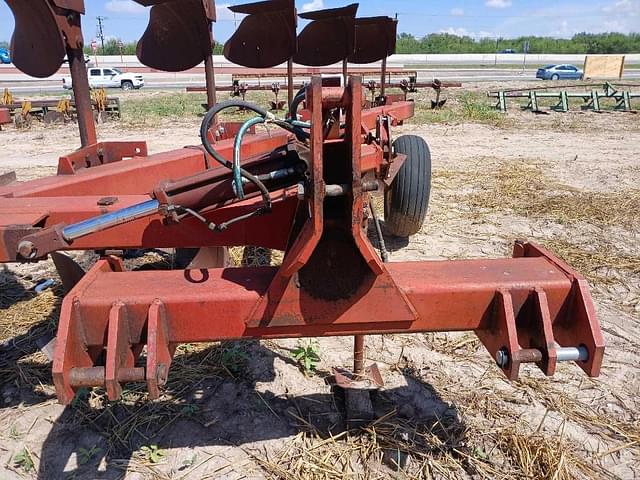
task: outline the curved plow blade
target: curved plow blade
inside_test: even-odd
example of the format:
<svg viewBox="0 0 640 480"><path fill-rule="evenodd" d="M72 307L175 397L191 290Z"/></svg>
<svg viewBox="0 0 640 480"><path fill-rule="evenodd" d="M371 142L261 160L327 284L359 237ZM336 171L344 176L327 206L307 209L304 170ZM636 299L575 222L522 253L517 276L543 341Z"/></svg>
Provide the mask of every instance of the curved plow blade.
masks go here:
<svg viewBox="0 0 640 480"><path fill-rule="evenodd" d="M286 62L295 54L297 48L295 4L293 0L273 0L229 7L232 12L247 15L231 38L226 43L224 49L224 56L232 62L250 68L270 68Z"/></svg>
<svg viewBox="0 0 640 480"><path fill-rule="evenodd" d="M57 252L52 252L51 257L61 280L66 294L67 293L72 290L75 286L84 276L86 272L78 263L65 253Z"/></svg>
<svg viewBox="0 0 640 480"><path fill-rule="evenodd" d="M152 68L165 71L176 72L187 70L194 67L203 61L211 54L213 41L211 31L211 23L215 21L215 0L135 0L139 4L152 7L148 26L138 44L136 54L139 60L144 64Z"/></svg>
<svg viewBox="0 0 640 480"><path fill-rule="evenodd" d="M379 61L395 53L396 47L397 20L387 17L369 17L356 19L355 30L355 47L353 53L348 57L349 62L359 64L365 64Z"/></svg>
<svg viewBox="0 0 640 480"><path fill-rule="evenodd" d="M56 73L62 65L66 51L67 42L73 48L80 48L83 42L80 24L80 14L84 14L84 5L82 0L6 0L15 18L15 28L11 41L10 49L13 62L17 68L28 75L39 78L46 78Z"/></svg>
<svg viewBox="0 0 640 480"><path fill-rule="evenodd" d="M341 8L327 9L314 12L303 13L299 17L313 21L304 28L298 38L298 51L294 57L296 63L308 66L325 66L340 62L350 56L354 50L355 26L355 17L358 7L357 3Z"/></svg>

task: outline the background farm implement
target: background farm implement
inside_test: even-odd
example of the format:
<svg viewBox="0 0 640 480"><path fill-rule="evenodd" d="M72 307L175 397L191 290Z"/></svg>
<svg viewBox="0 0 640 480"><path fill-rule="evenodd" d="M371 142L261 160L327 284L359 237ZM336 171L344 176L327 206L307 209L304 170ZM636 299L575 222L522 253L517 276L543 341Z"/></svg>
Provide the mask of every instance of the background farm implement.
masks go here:
<svg viewBox="0 0 640 480"><path fill-rule="evenodd" d="M507 112L507 100L525 99L528 103L521 108L536 113L544 113L544 109L541 104L541 100L557 100L556 104L552 105L549 109L559 112L569 112L571 100L579 100L583 103L579 106L583 110L590 110L596 112L604 111L604 101L615 111L634 112L632 102L640 97L640 93L625 89L635 85L615 84L607 82L602 85L590 84L567 85L560 87L543 87L503 90L488 92L487 96L498 100L494 107L502 112ZM549 91L558 88L564 89L559 91ZM585 91L588 87L590 91Z"/></svg>

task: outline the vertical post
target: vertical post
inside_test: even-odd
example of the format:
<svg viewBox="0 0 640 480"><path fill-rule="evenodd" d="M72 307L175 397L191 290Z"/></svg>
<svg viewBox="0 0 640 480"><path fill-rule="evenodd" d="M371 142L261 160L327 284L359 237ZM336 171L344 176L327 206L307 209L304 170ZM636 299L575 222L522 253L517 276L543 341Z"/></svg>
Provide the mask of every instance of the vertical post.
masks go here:
<svg viewBox="0 0 640 480"><path fill-rule="evenodd" d="M358 379L362 377L364 373L365 353L365 335L355 335L354 338L354 366L353 373L354 379Z"/></svg>
<svg viewBox="0 0 640 480"><path fill-rule="evenodd" d="M217 99L215 77L215 70L213 60L213 56L210 52L205 58L205 74L206 80L207 100L207 104L209 110L217 103Z"/></svg>
<svg viewBox="0 0 640 480"><path fill-rule="evenodd" d="M381 82L381 97L385 97L386 87L386 81L387 63L387 59L386 57L382 59L382 63Z"/></svg>
<svg viewBox="0 0 640 480"><path fill-rule="evenodd" d="M287 65L287 78L288 100L288 107L290 107L293 101L294 97L293 73L293 58L289 58Z"/></svg>
<svg viewBox="0 0 640 480"><path fill-rule="evenodd" d="M72 78L72 85L74 96L82 148L97 143L97 137L91 102L87 72L82 48L74 49L67 47L67 55Z"/></svg>
<svg viewBox="0 0 640 480"><path fill-rule="evenodd" d="M345 57L343 60L342 70L343 82L344 87L346 88L348 81L348 61Z"/></svg>
<svg viewBox="0 0 640 480"><path fill-rule="evenodd" d="M361 223L358 217L362 218L363 201L362 188L360 181L361 173L359 166L359 161L361 157L361 126L362 122L361 117L361 106L360 101L362 93L362 80L358 77L352 77L345 86L345 89L349 89L351 102L346 111L346 121L347 125L346 132L347 142L350 143L353 181L352 190L354 196L352 226L354 230L354 234L361 229ZM358 380L364 377L365 373L365 335L356 335L354 338L354 363L353 376L354 380ZM383 61L382 74L383 84L386 74L386 57ZM384 96L384 86L382 92Z"/></svg>

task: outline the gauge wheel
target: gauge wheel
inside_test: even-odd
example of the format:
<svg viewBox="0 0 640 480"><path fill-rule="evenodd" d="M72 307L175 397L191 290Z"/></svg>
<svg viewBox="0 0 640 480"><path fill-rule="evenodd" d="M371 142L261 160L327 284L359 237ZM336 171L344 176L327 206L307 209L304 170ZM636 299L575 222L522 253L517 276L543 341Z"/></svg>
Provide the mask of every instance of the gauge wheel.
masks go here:
<svg viewBox="0 0 640 480"><path fill-rule="evenodd" d="M428 208L431 185L431 155L428 145L424 139L418 136L406 135L399 137L394 143L395 154L403 154L408 156L385 194L385 227L392 235L400 237L408 237L417 233L422 227Z"/></svg>

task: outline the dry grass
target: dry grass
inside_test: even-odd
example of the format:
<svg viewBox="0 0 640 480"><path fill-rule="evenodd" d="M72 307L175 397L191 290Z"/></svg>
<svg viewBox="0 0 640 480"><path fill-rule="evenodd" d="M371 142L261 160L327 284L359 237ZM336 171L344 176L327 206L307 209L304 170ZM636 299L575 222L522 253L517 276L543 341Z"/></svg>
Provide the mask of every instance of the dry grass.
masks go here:
<svg viewBox="0 0 640 480"><path fill-rule="evenodd" d="M456 205L456 209L447 210L448 216L457 209L469 219L484 219L488 213L502 213L513 214L538 222L554 222L567 228L564 236L532 236L529 238L542 243L591 280L603 284L625 282L619 274L640 276L640 255L632 249L624 250L617 246L611 228L622 228L629 232L640 233L640 190L613 192L582 191L562 184L545 176L542 164L522 161L514 161L476 170L458 171L447 170L434 172L435 200L446 205ZM583 240L575 234L576 230L586 225L596 228ZM438 215L439 220L446 219L446 215Z"/></svg>
<svg viewBox="0 0 640 480"><path fill-rule="evenodd" d="M327 479L368 478L457 479L462 477L504 479L530 479L551 478L562 480L593 478L614 478L595 463L591 463L579 455L579 445L557 435L534 431L512 412L506 412L494 393L482 398L482 405L468 405L462 417L462 423L454 422L450 419L434 418L430 421L414 422L395 417L393 412L360 431L351 431L328 437L322 435L307 422L301 421L303 431L298 434L279 452L269 455L251 455L273 479ZM458 392L457 401L468 400L473 395L471 387L465 392Z"/></svg>
<svg viewBox="0 0 640 480"><path fill-rule="evenodd" d="M589 478L600 476L602 472L593 468L582 459L575 454L575 450L560 438L549 438L537 433L524 432L515 427L507 427L497 433L498 446L508 457L517 470L519 478L569 480L585 476Z"/></svg>
<svg viewBox="0 0 640 480"><path fill-rule="evenodd" d="M38 296L31 288L35 285L30 281L24 281L4 272L0 272L0 385L9 385L13 383L42 391L41 386L51 382L47 358L34 347L36 339L48 334L54 334L61 300L61 289L47 290Z"/></svg>
<svg viewBox="0 0 640 480"><path fill-rule="evenodd" d="M495 173L488 170L472 172L477 186L481 189L470 196L469 201L472 206L487 209L510 209L523 216L556 221L562 223L586 222L600 226L618 225L630 228L640 226L640 190L635 191L606 193L582 191L560 184L545 176L540 166L516 161L500 165Z"/></svg>
<svg viewBox="0 0 640 480"><path fill-rule="evenodd" d="M606 241L596 240L588 247L577 245L564 239L555 238L545 242L546 246L578 271L582 273L592 281L602 284L622 283L627 280L621 277L620 272L640 277L640 255L625 253Z"/></svg>

